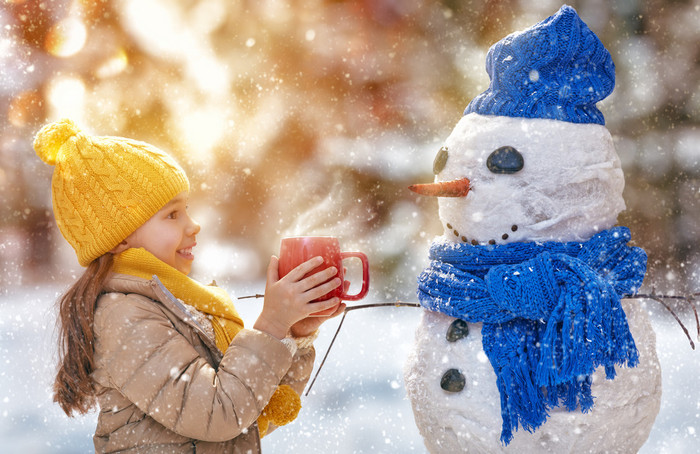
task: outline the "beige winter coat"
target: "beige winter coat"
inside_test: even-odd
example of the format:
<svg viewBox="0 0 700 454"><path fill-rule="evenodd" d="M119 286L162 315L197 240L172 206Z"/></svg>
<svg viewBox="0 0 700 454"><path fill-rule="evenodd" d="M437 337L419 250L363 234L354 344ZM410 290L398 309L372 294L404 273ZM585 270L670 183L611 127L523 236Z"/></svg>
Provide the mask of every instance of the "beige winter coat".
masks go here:
<svg viewBox="0 0 700 454"><path fill-rule="evenodd" d="M149 281L131 276L116 274L106 283L106 293L98 299L95 315L95 369L93 375L97 390L100 409L94 443L97 452L180 453L260 453L260 441L256 420L279 384L285 382L301 393L311 373L315 354L312 348L298 351L293 357L287 347L277 339L260 331L244 329L235 338L223 356L207 332L206 320L172 296L157 279Z"/></svg>

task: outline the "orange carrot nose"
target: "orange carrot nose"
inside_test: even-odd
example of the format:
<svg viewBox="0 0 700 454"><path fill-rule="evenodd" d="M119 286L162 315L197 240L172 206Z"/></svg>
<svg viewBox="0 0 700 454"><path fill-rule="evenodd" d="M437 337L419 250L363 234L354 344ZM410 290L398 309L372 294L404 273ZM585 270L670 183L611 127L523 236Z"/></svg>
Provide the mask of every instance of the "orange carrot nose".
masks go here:
<svg viewBox="0 0 700 454"><path fill-rule="evenodd" d="M415 184L408 187L412 191L422 195L440 197L463 197L467 195L470 189L470 182L466 177L461 179L424 184Z"/></svg>

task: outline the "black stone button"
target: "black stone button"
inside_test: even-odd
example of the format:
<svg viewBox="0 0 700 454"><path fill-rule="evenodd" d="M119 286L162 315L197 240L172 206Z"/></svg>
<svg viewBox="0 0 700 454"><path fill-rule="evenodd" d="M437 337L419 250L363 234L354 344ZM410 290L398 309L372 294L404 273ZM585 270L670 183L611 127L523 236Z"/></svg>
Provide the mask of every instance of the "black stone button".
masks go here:
<svg viewBox="0 0 700 454"><path fill-rule="evenodd" d="M466 382L464 375L460 371L456 369L450 369L444 373L441 379L440 385L443 390L454 393L460 392L464 389Z"/></svg>
<svg viewBox="0 0 700 454"><path fill-rule="evenodd" d="M468 324L466 321L459 319L455 319L451 324L448 329L446 334L446 338L448 342L455 342L469 335L469 329Z"/></svg>

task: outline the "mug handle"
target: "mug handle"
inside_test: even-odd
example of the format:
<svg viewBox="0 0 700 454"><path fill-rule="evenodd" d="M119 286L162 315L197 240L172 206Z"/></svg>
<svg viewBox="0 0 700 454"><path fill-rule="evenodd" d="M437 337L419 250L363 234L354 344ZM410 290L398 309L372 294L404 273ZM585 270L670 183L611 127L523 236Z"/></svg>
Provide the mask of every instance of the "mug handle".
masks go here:
<svg viewBox="0 0 700 454"><path fill-rule="evenodd" d="M369 266L367 257L364 253L360 252L340 252L341 260L352 257L360 259L362 261L363 271L363 278L362 287L358 294L352 295L348 295L344 293L341 297L342 300L349 301L355 301L359 300L363 298L367 295L369 288Z"/></svg>

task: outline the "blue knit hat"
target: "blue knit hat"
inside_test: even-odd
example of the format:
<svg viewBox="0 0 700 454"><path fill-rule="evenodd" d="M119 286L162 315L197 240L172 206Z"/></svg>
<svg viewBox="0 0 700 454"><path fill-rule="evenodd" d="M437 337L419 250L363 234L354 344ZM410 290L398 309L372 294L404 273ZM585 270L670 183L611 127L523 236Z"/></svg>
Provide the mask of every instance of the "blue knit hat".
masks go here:
<svg viewBox="0 0 700 454"><path fill-rule="evenodd" d="M564 4L556 14L524 31L513 33L492 46L487 54L486 69L491 81L489 88L470 102L463 114L473 113L514 117L555 119L569 122L605 124L603 114L596 108L596 103L606 97L612 92L615 82L615 69L611 56L597 37L579 17L573 8Z"/></svg>

